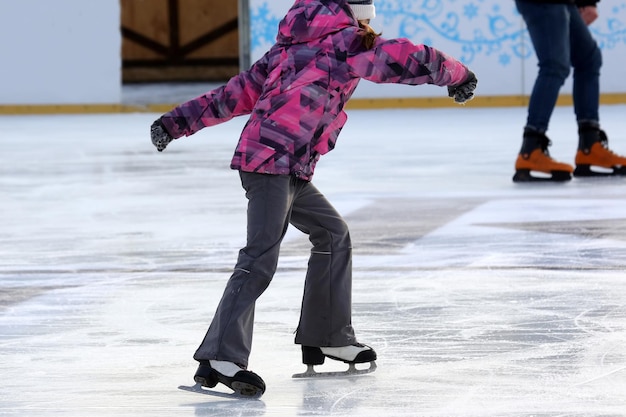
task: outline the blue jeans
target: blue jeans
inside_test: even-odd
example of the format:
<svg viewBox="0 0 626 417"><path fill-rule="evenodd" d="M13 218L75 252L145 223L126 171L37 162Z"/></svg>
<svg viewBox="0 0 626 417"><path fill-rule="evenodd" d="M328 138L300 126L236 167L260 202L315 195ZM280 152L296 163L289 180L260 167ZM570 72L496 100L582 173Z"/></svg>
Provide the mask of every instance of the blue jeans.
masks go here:
<svg viewBox="0 0 626 417"><path fill-rule="evenodd" d="M570 72L570 67L574 68L573 93L574 109L578 123L585 122L598 123L599 91L599 79L602 62L601 52L587 26L582 19L576 6L561 4L543 4L533 3L522 0L516 0L516 5L527 26L538 60L539 71L530 98L526 127L542 132L546 131L561 88Z"/></svg>

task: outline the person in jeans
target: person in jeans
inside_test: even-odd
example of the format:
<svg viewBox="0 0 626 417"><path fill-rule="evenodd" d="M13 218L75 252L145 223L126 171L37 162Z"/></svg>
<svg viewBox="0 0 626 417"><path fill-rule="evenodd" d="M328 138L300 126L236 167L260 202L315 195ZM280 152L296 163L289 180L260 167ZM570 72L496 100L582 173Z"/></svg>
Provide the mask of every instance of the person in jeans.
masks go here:
<svg viewBox="0 0 626 417"><path fill-rule="evenodd" d="M512 180L522 182L539 180L566 181L571 179L572 173L579 177L599 175L626 175L626 158L609 151L607 134L600 128L599 115L599 81L602 58L601 52L588 27L598 16L596 0L516 0L516 6L525 22L538 59L539 71L530 98L522 145L515 164L516 172ZM548 151L550 143L546 133L561 88L570 72L573 67L573 94L574 110L578 127L578 148L575 158L576 169L567 163L558 162L551 158ZM551 176L535 176L530 172L540 172Z"/></svg>
<svg viewBox="0 0 626 417"><path fill-rule="evenodd" d="M259 396L265 391L265 382L256 374L247 369L252 342L255 302L268 286L276 271L280 245L290 224L309 236L312 247L305 279L300 319L296 332L295 343L301 345L303 362L308 365L320 365L328 358L349 363L373 363L377 353L369 346L359 343L351 323L352 245L348 228L342 217L311 181L318 158L334 148L338 136L347 119L343 108L362 78L376 83L431 84L448 87L448 95L460 104L471 99L477 83L475 75L462 63L431 47L414 44L406 39L384 40L369 25L369 20L376 15L373 0L297 0L280 24L276 44L247 70L232 78L224 85L178 106L157 119L151 127L152 143L162 152L173 139L191 135L204 128L224 122L241 115L249 115L231 162L231 168L238 170L248 201L246 246L240 250L236 264L205 337L193 357L200 363L193 380L209 388L220 382L242 395Z"/></svg>

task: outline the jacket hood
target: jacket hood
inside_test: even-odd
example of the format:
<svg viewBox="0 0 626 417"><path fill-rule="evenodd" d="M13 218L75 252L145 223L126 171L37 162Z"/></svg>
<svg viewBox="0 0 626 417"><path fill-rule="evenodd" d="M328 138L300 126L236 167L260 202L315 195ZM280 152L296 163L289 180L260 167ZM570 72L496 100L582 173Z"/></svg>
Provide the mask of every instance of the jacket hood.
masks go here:
<svg viewBox="0 0 626 417"><path fill-rule="evenodd" d="M322 38L330 34L349 26L359 26L346 0L297 0L280 23L277 38L278 44L292 44L305 43Z"/></svg>

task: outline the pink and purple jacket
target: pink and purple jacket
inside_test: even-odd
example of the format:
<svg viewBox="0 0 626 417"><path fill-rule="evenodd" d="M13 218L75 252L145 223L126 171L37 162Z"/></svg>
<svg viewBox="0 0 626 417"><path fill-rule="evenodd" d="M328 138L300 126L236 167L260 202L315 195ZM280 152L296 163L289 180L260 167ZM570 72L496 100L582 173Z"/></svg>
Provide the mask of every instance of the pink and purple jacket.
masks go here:
<svg viewBox="0 0 626 417"><path fill-rule="evenodd" d="M470 71L460 62L431 47L414 44L406 39L387 40L379 37L372 49L366 50L362 44L362 33L346 0L297 0L280 23L276 44L247 70L231 78L225 85L180 105L162 116L161 121L169 133L175 138L192 135L201 129L227 121L237 116L251 115L241 134L230 168L242 171L281 175L293 175L305 180L311 180L319 157L333 149L339 134L347 119L343 109L361 78L377 83L396 83L412 85L429 84L443 86L463 84Z"/></svg>

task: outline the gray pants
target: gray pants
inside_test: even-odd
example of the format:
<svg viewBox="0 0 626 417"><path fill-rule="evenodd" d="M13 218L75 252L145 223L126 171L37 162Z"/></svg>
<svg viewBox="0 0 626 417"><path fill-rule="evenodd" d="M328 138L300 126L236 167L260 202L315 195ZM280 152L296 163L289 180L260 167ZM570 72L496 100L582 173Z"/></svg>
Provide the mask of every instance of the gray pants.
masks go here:
<svg viewBox="0 0 626 417"><path fill-rule="evenodd" d="M248 200L247 221L247 245L240 251L235 269L227 285L212 322L204 339L194 356L196 360L225 360L247 366L251 348L255 306L256 301L269 285L276 271L280 246L290 223L309 236L312 246L305 282L300 319L294 343L309 346L344 346L356 342L351 322L351 241L347 226L339 214L312 183L289 176L269 175L241 172L241 180Z"/></svg>

